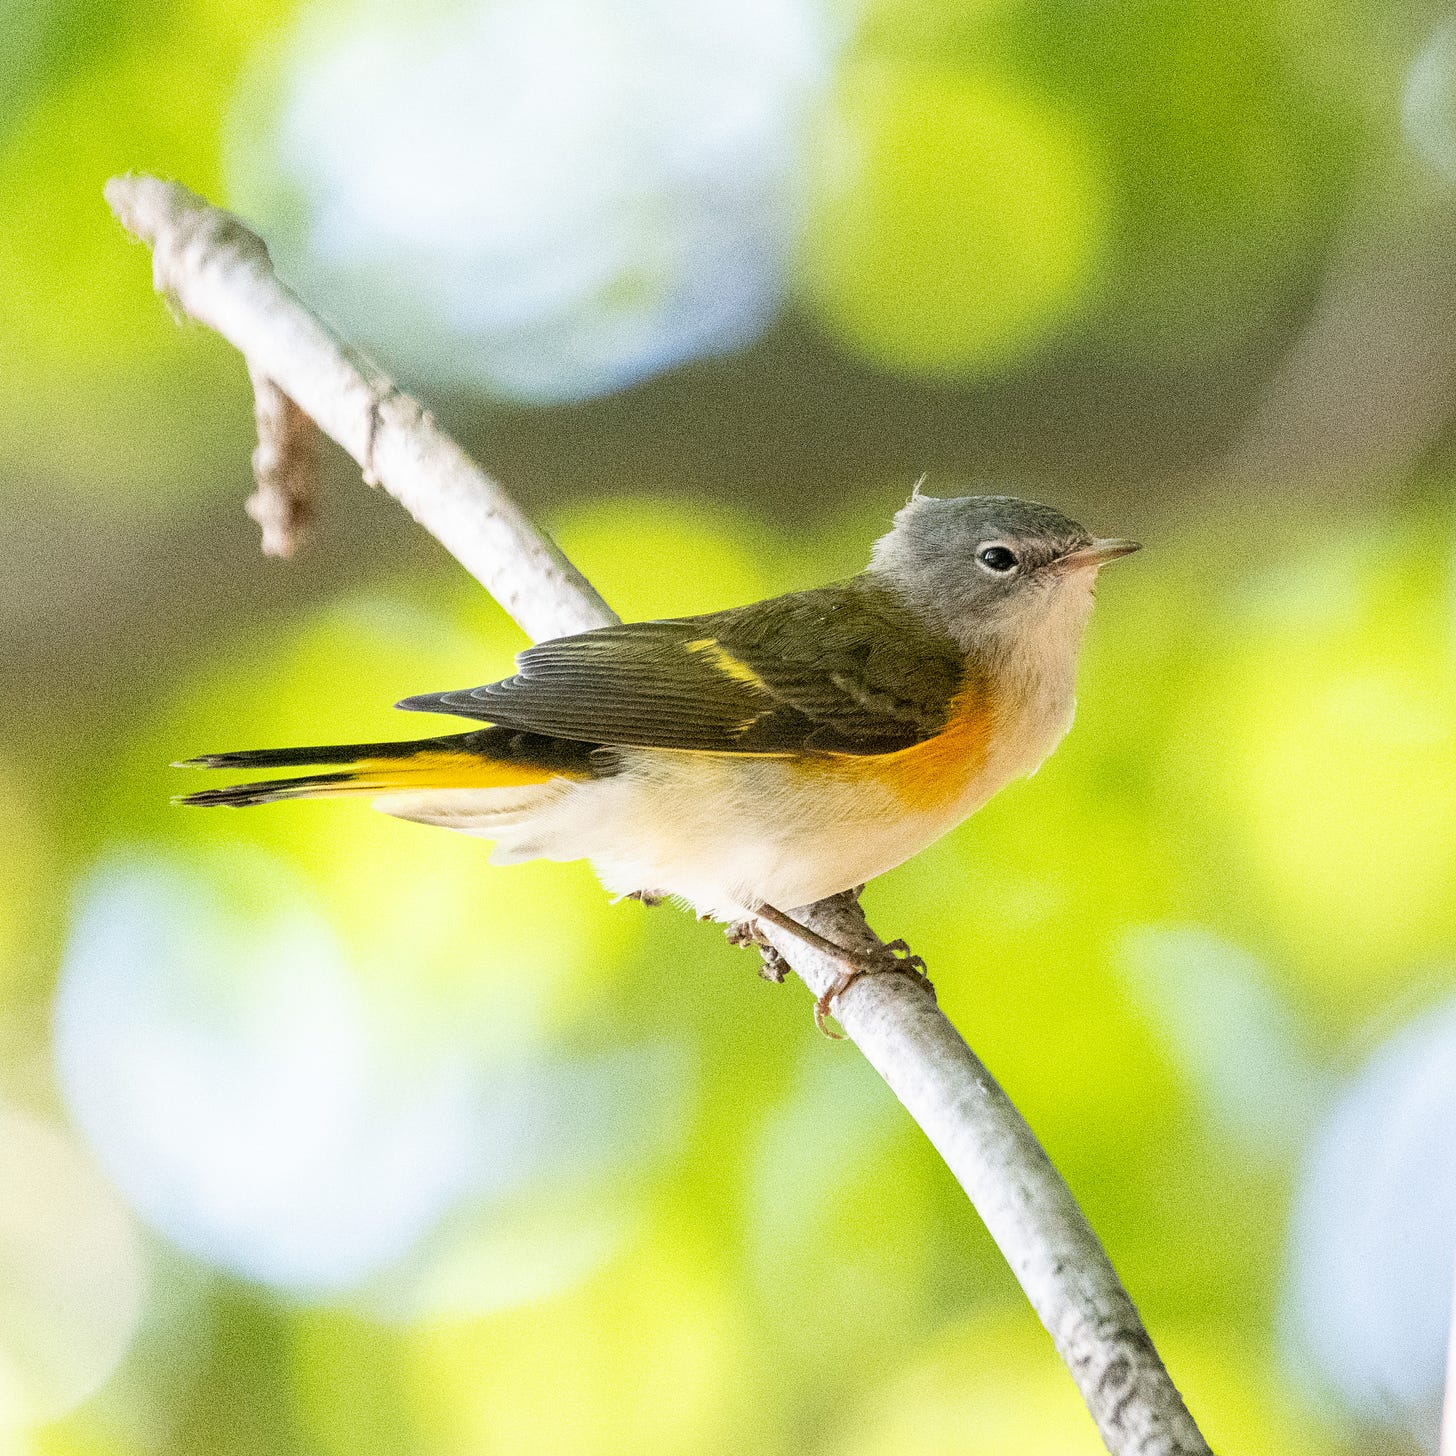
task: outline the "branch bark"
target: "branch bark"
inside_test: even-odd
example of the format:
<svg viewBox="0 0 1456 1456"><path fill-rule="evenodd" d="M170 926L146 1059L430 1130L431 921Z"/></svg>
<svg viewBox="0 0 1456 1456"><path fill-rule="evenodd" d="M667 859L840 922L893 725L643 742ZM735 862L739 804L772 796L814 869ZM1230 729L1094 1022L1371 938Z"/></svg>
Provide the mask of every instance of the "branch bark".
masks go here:
<svg viewBox="0 0 1456 1456"><path fill-rule="evenodd" d="M105 196L125 228L152 246L155 285L189 316L209 325L242 352L254 377L268 381L356 459L369 483L382 485L471 572L534 640L597 627L618 620L599 595L493 480L440 431L426 411L352 353L275 275L264 243L241 222L176 184L136 175L111 180ZM1110 1262L1068 1188L1007 1096L926 992L904 975L862 976L834 1003L835 1017L937 1148L978 1211L1065 1361L1112 1456L1208 1456L1209 1448L1188 1413ZM839 945L881 947L853 897L843 896L795 911L795 918ZM828 989L840 967L784 932L764 926L768 939L816 997Z"/></svg>

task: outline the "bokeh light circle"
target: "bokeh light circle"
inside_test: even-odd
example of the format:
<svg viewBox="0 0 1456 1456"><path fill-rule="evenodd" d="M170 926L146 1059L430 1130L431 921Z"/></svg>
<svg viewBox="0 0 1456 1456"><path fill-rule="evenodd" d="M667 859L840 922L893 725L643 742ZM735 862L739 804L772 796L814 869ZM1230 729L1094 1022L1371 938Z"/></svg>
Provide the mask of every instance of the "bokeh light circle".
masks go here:
<svg viewBox="0 0 1456 1456"><path fill-rule="evenodd" d="M82 1402L105 1381L126 1352L141 1316L147 1292L147 1275L139 1237L126 1206L84 1154L63 1132L11 1107L0 1105L0 1322L0 1443L16 1428L52 1419Z"/></svg>
<svg viewBox="0 0 1456 1456"><path fill-rule="evenodd" d="M1355 1072L1315 1136L1301 1173L1293 1206L1282 1322L1290 1353L1322 1398L1334 1395L1347 1411L1375 1425L1403 1425L1427 1450L1436 1450L1452 1306L1453 1236L1456 1220L1456 1001L1447 999L1386 1038Z"/></svg>
<svg viewBox="0 0 1456 1456"><path fill-rule="evenodd" d="M336 940L295 879L275 861L238 851L208 869L133 850L98 866L83 887L56 1002L55 1039L58 1074L70 1110L116 1183L151 1224L204 1263L283 1289L317 1292L353 1286L406 1253L459 1196L474 1145L473 1088L468 1064L436 1048L413 1065L379 1034Z"/></svg>
<svg viewBox="0 0 1456 1456"><path fill-rule="evenodd" d="M405 13L363 2L313 12L250 101L271 88L272 128L243 127L232 151L233 189L240 204L267 226L281 265L356 336L387 354L393 366L431 384L481 389L524 402L560 402L606 393L688 358L735 349L759 333L777 310L795 206L791 183L808 106L822 84L829 57L828 29L815 0L742 0L731 6L684 6L665 0L626 6L602 0L449 0Z"/></svg>

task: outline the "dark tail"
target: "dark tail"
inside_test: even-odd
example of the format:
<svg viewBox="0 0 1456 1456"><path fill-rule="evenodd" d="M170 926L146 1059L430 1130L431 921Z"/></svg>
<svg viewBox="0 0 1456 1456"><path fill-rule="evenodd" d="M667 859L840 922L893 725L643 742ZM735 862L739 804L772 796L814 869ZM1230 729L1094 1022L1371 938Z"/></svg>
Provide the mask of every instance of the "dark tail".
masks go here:
<svg viewBox="0 0 1456 1456"><path fill-rule="evenodd" d="M484 730L404 742L255 750L203 755L174 766L237 770L338 765L333 772L251 782L181 796L173 802L196 806L244 807L286 799L403 792L444 788L503 788L546 782L553 778L591 777L590 753L594 745L573 743L491 727Z"/></svg>
<svg viewBox="0 0 1456 1456"><path fill-rule="evenodd" d="M477 741L487 736L477 732L404 742L252 750L204 755L177 763L176 767L240 770L346 764L337 771L239 784L180 796L173 802L195 806L243 807L293 798L320 797L438 786L448 783L453 775L476 780L493 762Z"/></svg>

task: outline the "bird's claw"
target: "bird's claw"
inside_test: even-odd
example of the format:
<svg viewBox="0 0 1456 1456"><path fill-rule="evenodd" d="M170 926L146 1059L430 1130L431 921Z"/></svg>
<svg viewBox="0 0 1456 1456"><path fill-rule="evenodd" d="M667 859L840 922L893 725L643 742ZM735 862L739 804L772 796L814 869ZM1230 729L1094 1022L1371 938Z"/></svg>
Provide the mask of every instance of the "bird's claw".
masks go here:
<svg viewBox="0 0 1456 1456"><path fill-rule="evenodd" d="M821 1033L834 1039L842 1039L842 1033L835 1032L827 1024L833 1002L863 975L901 974L909 977L935 1000L935 989L927 974L925 960L911 951L908 943L901 939L884 944L882 954L858 958L836 977L827 990L815 1001L814 1022Z"/></svg>
<svg viewBox="0 0 1456 1456"><path fill-rule="evenodd" d="M930 994L932 1001L936 999L935 986L928 976L926 962L921 956L912 952L907 942L901 938L891 942L886 943L884 949L891 954L893 964L885 969L893 972L907 975Z"/></svg>
<svg viewBox="0 0 1456 1456"><path fill-rule="evenodd" d="M867 973L862 970L846 971L841 973L824 993L816 999L813 1011L814 1023L819 1032L830 1039L844 1039L844 1034L830 1027L827 1020L831 1013L831 1004L861 975Z"/></svg>
<svg viewBox="0 0 1456 1456"><path fill-rule="evenodd" d="M909 977L934 996L934 988L927 975L924 960L912 952L903 939L876 946L870 951L852 951L825 939L775 910L770 910L770 923L782 923L780 928L792 928L801 940L806 940L821 953L830 957L842 967L829 986L815 1001L813 1021L822 1034L840 1040L843 1035L827 1025L833 1004L859 977L869 974L901 974ZM760 919L769 907L761 907L759 915L730 923L725 930L726 937L732 945L758 948L762 956L761 977L780 984L791 967L765 934Z"/></svg>
<svg viewBox="0 0 1456 1456"><path fill-rule="evenodd" d="M782 984L787 976L788 963L776 948L770 945L760 946L761 962L758 973L761 978L776 984Z"/></svg>

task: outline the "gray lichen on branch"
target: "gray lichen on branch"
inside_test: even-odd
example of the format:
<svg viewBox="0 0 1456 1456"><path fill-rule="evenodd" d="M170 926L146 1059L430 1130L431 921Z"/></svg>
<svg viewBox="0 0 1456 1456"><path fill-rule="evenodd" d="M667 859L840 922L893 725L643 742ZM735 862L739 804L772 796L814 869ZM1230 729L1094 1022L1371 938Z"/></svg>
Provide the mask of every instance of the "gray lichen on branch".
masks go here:
<svg viewBox="0 0 1456 1456"><path fill-rule="evenodd" d="M535 640L588 629L618 620L605 602L505 492L441 432L424 409L358 360L275 275L265 244L241 222L174 183L138 175L111 180L106 198L125 227L153 247L155 283L184 313L212 327L243 353L255 382L263 380L340 445L446 547ZM1071 1372L1107 1448L1115 1456L1208 1456L1209 1451L1098 1240L1066 1185L1005 1093L923 988L903 975L868 975L855 980L834 1003L834 1016L916 1120L971 1199ZM794 911L795 918L835 945L889 956L851 895ZM783 929L767 925L763 934L817 997L836 983L841 965Z"/></svg>

